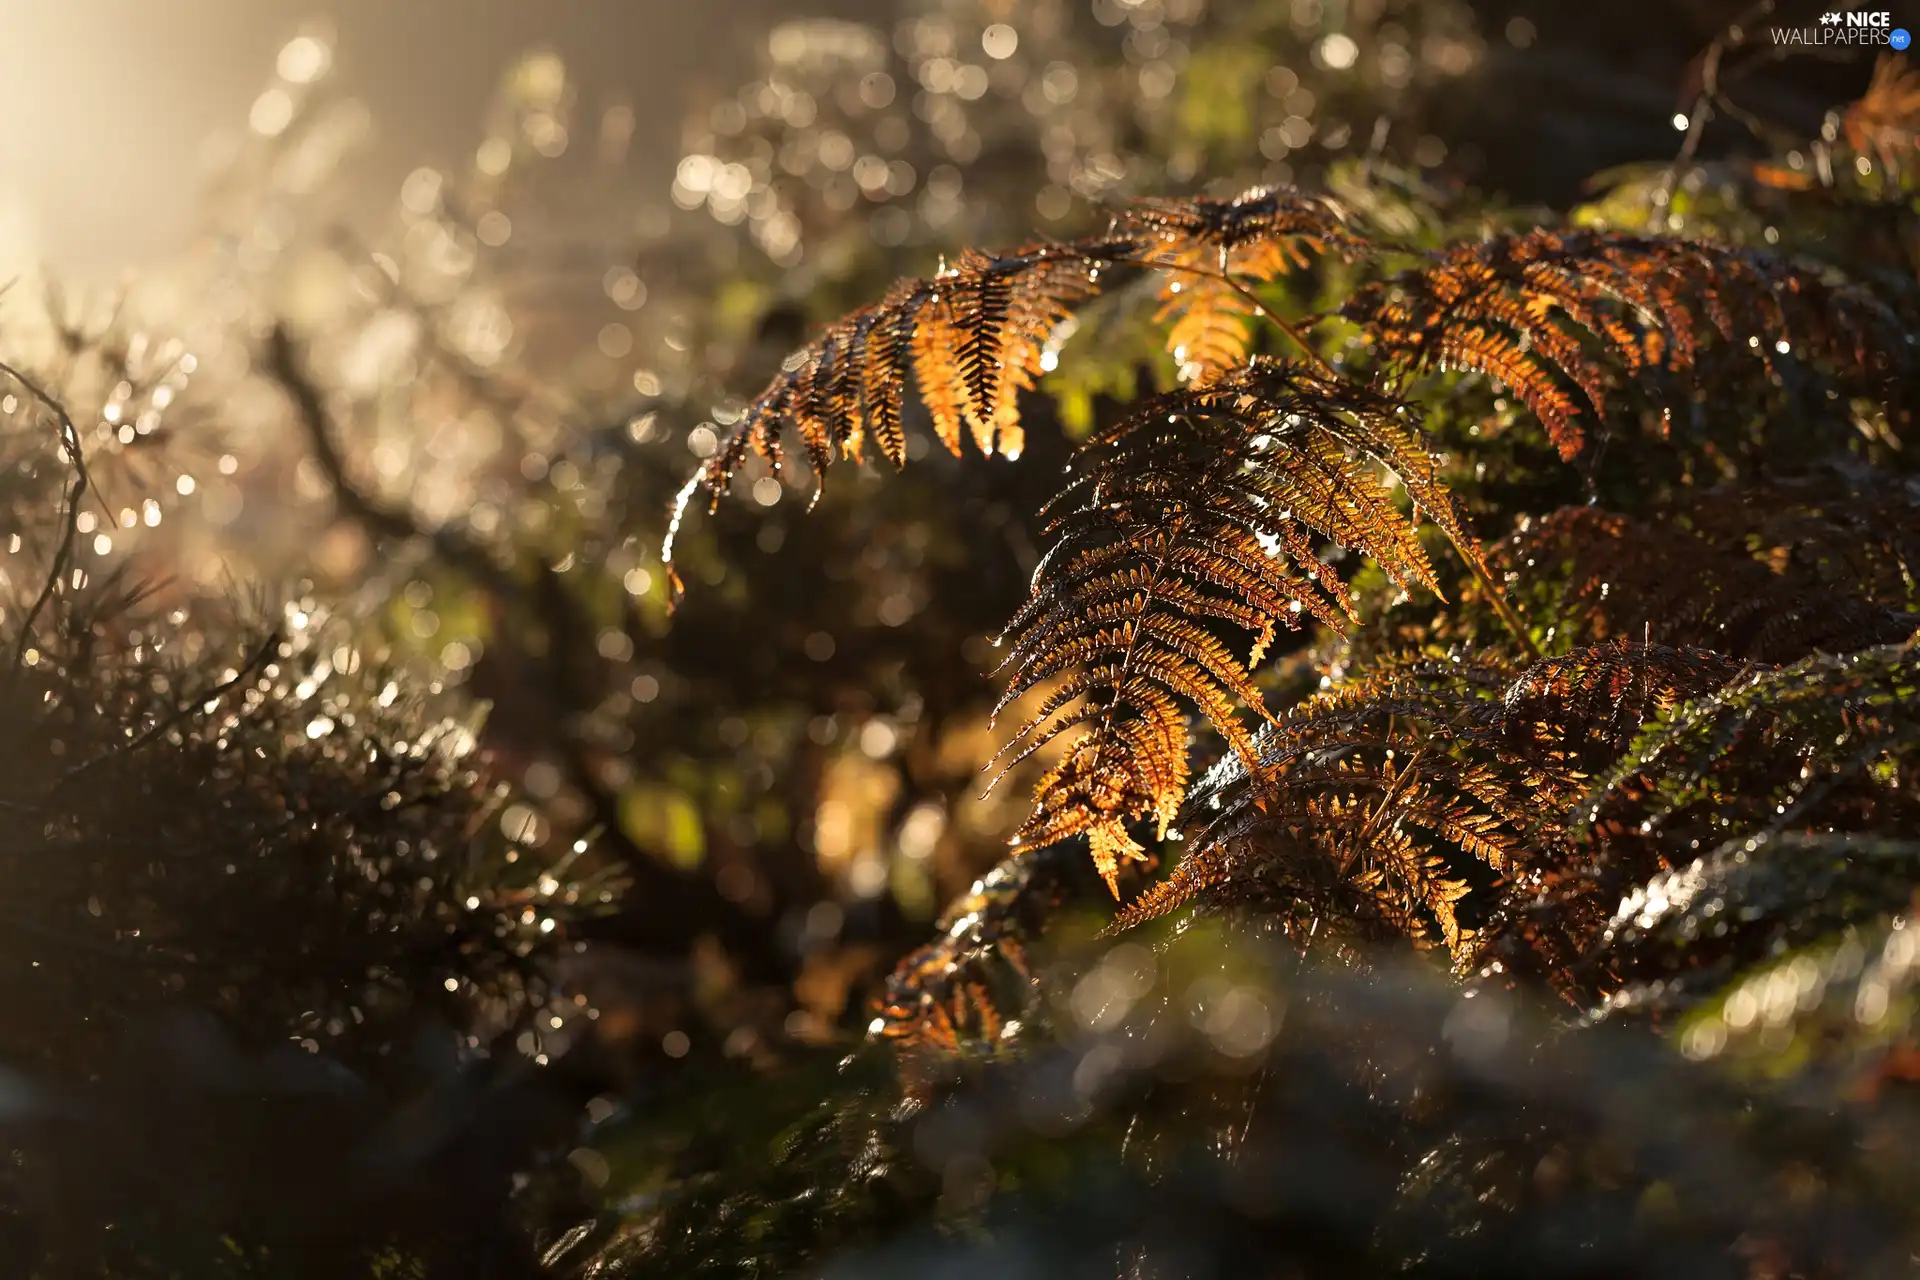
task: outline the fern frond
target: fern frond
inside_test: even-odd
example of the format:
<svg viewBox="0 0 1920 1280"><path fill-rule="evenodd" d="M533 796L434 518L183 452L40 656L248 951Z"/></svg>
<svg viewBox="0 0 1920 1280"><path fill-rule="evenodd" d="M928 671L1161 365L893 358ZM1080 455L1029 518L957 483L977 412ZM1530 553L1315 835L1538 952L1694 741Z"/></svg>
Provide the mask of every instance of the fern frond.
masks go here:
<svg viewBox="0 0 1920 1280"><path fill-rule="evenodd" d="M880 302L847 315L787 360L784 371L754 400L725 444L703 468L700 485L717 496L749 456L758 455L778 467L783 457L782 434L790 426L800 437L817 477L837 454L856 457L867 434L897 467L906 458L900 427L903 377L910 369L939 439L956 454L969 436L983 452L1017 456L1022 446L1016 396L1035 385L1049 338L1077 306L1104 290L1119 266L1163 270L1163 321L1172 325L1168 345L1179 349L1194 341L1193 367L1212 371L1238 362L1246 347L1243 320L1257 308L1237 282L1262 282L1309 260L1308 252L1358 253L1361 242L1344 229L1337 210L1324 200L1281 189L1257 188L1233 200L1197 198L1145 200L1116 217L1109 235L1061 242L1034 242L1000 255L970 249L930 278L899 280Z"/></svg>
<svg viewBox="0 0 1920 1280"><path fill-rule="evenodd" d="M1702 650L1666 650L1615 643L1601 647L1603 685L1629 691L1621 710L1636 710L1644 727L1632 735L1632 715L1586 715L1590 745L1567 753L1601 780L1565 804L1579 855L1548 869L1524 893L1509 895L1491 954L1508 974L1546 977L1579 1006L1589 1007L1635 981L1656 981L1623 951L1609 951L1608 937L1618 933L1623 891L1722 847L1734 862L1770 840L1840 839L1836 833L1910 830L1917 817L1913 734L1897 709L1913 683L1907 646L1882 647L1846 657L1816 656L1788 668L1758 666ZM1522 711L1522 732L1502 731L1508 750L1552 753L1560 717ZM1564 697L1548 692L1545 703L1558 708ZM1644 904L1629 915L1649 916ZM1716 941L1715 953L1734 948Z"/></svg>
<svg viewBox="0 0 1920 1280"><path fill-rule="evenodd" d="M1458 919L1457 906L1468 890L1443 851L1455 839L1501 860L1520 848L1506 817L1485 811L1463 794L1448 799L1449 783L1427 775L1424 762L1363 762L1354 758L1289 776L1278 783L1281 799L1241 805L1227 821L1216 823L1166 879L1152 886L1118 913L1111 928L1123 931L1195 902L1216 909L1274 910L1283 928L1304 940L1325 931L1346 933L1357 940L1436 937L1451 953L1464 959L1471 936Z"/></svg>
<svg viewBox="0 0 1920 1280"><path fill-rule="evenodd" d="M1897 176L1912 162L1916 135L1920 130L1920 68L1914 68L1903 54L1884 55L1877 61L1866 93L1842 113L1840 121L1842 136L1854 151L1875 156L1883 167Z"/></svg>
<svg viewBox="0 0 1920 1280"><path fill-rule="evenodd" d="M1621 639L1533 663L1514 678L1497 701L1482 713L1480 722L1493 732L1500 750L1511 758L1539 760L1549 752L1572 752L1576 761L1617 756L1648 722L1669 713L1691 698L1721 687L1743 671L1746 665L1713 650L1631 642Z"/></svg>
<svg viewBox="0 0 1920 1280"><path fill-rule="evenodd" d="M1013 397L1037 376L1044 344L1072 308L1100 290L1099 267L1134 253L1137 241L1125 236L1056 243L1036 242L999 255L970 250L929 278L898 280L879 302L846 315L785 361L785 370L752 402L726 442L701 470L701 485L717 495L749 456L758 455L777 467L783 462L782 433L790 427L800 436L816 476L838 455L857 457L867 435L897 467L906 461L902 423L905 379L911 372L940 441L957 453L969 435L984 452L1019 451Z"/></svg>
<svg viewBox="0 0 1920 1280"><path fill-rule="evenodd" d="M1645 731L1618 764L1603 777L1586 804L1600 846L1628 867L1654 867L1664 858L1695 855L1739 834L1903 831L1920 829L1920 728L1907 712L1920 694L1920 668L1911 641L1843 655L1814 655L1790 666L1758 668L1707 695L1690 700Z"/></svg>
<svg viewBox="0 0 1920 1280"><path fill-rule="evenodd" d="M1360 255L1365 244L1345 229L1338 208L1326 200L1286 190L1256 188L1232 200L1194 199L1142 199L1116 223L1116 229L1139 238L1139 260L1165 269L1156 321L1168 326L1166 344L1185 382L1214 377L1240 364L1248 354L1251 319L1261 307L1245 286L1270 281L1330 251L1349 258Z"/></svg>
<svg viewBox="0 0 1920 1280"><path fill-rule="evenodd" d="M1125 929L1193 902L1219 909L1291 896L1301 905L1308 928L1347 917L1364 923L1370 936L1438 937L1452 954L1464 958L1469 938L1455 911L1467 888L1451 868L1454 850L1505 874L1516 870L1555 836L1535 827L1540 778L1459 749L1477 736L1489 737L1483 726L1505 673L1479 664L1423 661L1387 665L1363 678L1335 686L1302 702L1259 736L1257 763L1225 759L1196 787L1185 824L1189 851L1166 880L1150 888L1120 913L1113 927Z"/></svg>
<svg viewBox="0 0 1920 1280"><path fill-rule="evenodd" d="M1230 201L1203 197L1145 200L1115 216L1108 235L1061 242L1033 242L1001 255L970 249L929 278L899 280L880 301L839 319L784 362L783 371L756 397L724 443L676 498L663 558L672 577L672 543L695 491L706 490L715 504L750 456L782 468L788 430L798 437L817 483L836 456L861 459L869 436L896 468L907 458L902 424L906 377L911 373L935 436L956 455L969 437L983 453L1017 457L1025 447L1018 400L1044 372L1049 343L1080 305L1141 268L1161 273L1159 322L1170 325L1168 342L1190 378L1236 365L1248 349L1247 320L1257 312L1300 338L1249 291L1322 251L1357 256L1365 243L1345 229L1339 210L1328 201L1286 189L1256 188Z"/></svg>
<svg viewBox="0 0 1920 1280"><path fill-rule="evenodd" d="M1049 508L1055 543L1036 570L1031 597L1009 624L1011 678L999 709L1049 679L1062 685L1013 736L1016 761L1073 728L1082 734L1038 786L1035 812L1016 839L1039 845L1085 833L1110 887L1118 863L1140 855L1126 822L1151 814L1164 832L1185 795L1190 737L1182 704L1195 706L1236 754L1253 761L1254 745L1241 708L1266 715L1251 673L1278 631L1311 617L1337 629L1353 607L1338 574L1314 554L1310 532L1365 554L1405 586L1438 587L1424 551L1380 474L1383 467L1451 522L1451 509L1401 404L1284 362L1257 359L1221 378L1150 400L1133 416L1091 441L1075 460L1073 477Z"/></svg>
<svg viewBox="0 0 1920 1280"><path fill-rule="evenodd" d="M1537 881L1536 864L1559 862L1574 837L1570 812L1592 767L1612 759L1642 724L1728 682L1742 666L1705 651L1608 643L1510 671L1495 664L1428 659L1388 663L1307 699L1259 736L1257 764L1226 758L1195 789L1183 822L1190 850L1167 879L1150 888L1118 914L1114 928L1127 928L1192 903L1214 910L1267 904L1289 894L1311 922L1351 918L1382 934L1437 938L1462 965L1475 955L1475 940L1460 924L1457 905L1466 894L1460 861L1483 863L1516 892Z"/></svg>
<svg viewBox="0 0 1920 1280"><path fill-rule="evenodd" d="M1897 317L1865 293L1821 280L1765 255L1684 239L1539 228L1443 249L1415 270L1356 291L1339 313L1367 331L1389 365L1402 371L1448 367L1482 373L1506 385L1540 420L1562 457L1575 458L1587 442L1583 418L1601 416L1615 381L1610 361L1634 375L1657 368L1683 372L1697 364L1712 337L1769 365L1793 352L1807 353L1835 368L1847 384L1898 407L1903 417L1911 406L1912 352Z"/></svg>
<svg viewBox="0 0 1920 1280"><path fill-rule="evenodd" d="M1772 663L1795 661L1812 651L1845 652L1895 642L1911 634L1920 619L1861 600L1794 572L1776 569L1739 550L1722 550L1670 522L1657 529L1595 507L1565 508L1531 524L1493 552L1497 564L1526 565L1536 589L1551 586L1563 631L1597 640L1612 637L1649 639L1673 645L1703 645L1733 657Z"/></svg>

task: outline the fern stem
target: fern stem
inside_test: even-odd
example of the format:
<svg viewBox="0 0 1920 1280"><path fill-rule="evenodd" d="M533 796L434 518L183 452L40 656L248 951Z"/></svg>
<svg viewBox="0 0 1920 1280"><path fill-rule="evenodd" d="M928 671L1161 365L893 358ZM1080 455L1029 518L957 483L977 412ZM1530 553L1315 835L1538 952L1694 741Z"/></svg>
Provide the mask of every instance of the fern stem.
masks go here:
<svg viewBox="0 0 1920 1280"><path fill-rule="evenodd" d="M1309 342L1299 328L1278 314L1247 286L1227 272L1148 258L1116 258L1112 261L1190 275L1223 283L1240 295L1263 317L1291 341L1313 366L1328 377L1338 377L1337 373Z"/></svg>
<svg viewBox="0 0 1920 1280"><path fill-rule="evenodd" d="M1478 556L1472 553L1448 532L1447 538L1483 590L1496 613L1530 661L1539 662L1544 656L1532 638L1523 621L1511 605Z"/></svg>

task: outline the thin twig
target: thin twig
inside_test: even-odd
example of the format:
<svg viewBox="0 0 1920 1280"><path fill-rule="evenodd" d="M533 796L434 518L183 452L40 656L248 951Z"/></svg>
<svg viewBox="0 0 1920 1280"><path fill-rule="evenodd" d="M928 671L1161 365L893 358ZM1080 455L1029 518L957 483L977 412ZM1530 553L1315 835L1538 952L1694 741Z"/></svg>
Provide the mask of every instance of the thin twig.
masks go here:
<svg viewBox="0 0 1920 1280"><path fill-rule="evenodd" d="M1708 46L1701 60L1701 88L1688 115L1686 136L1673 162L1666 170L1656 194L1656 204L1662 209L1669 207L1674 189L1682 171L1690 169L1716 105L1723 103L1720 68L1727 53L1747 43L1749 25L1775 10L1777 0L1758 0L1723 29Z"/></svg>
<svg viewBox="0 0 1920 1280"><path fill-rule="evenodd" d="M495 592L507 596L521 595L520 585L485 547L447 526L427 527L404 507L385 502L363 489L348 474L345 459L333 434L332 420L320 391L302 367L291 337L283 326L276 326L269 337L265 356L266 370L291 400L320 470L331 485L339 510L378 537L429 543L441 558Z"/></svg>
<svg viewBox="0 0 1920 1280"><path fill-rule="evenodd" d="M73 470L72 482L66 497L64 533L43 587L22 621L14 661L16 670L24 664L36 622L65 576L79 538L78 523L82 504L90 479L78 431L64 405L33 380L10 365L0 362L0 369L58 419L63 450Z"/></svg>

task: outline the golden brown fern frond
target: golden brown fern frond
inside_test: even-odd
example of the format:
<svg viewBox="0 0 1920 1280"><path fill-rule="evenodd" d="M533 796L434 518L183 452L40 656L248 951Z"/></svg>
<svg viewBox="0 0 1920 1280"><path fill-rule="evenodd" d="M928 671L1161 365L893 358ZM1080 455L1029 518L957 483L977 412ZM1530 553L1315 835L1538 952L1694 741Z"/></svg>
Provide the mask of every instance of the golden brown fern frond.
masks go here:
<svg viewBox="0 0 1920 1280"><path fill-rule="evenodd" d="M1255 747L1241 709L1266 715L1251 673L1279 629L1313 618L1338 628L1353 608L1340 576L1314 554L1312 533L1369 556L1401 585L1437 587L1428 559L1381 473L1387 469L1438 512L1452 511L1402 404L1285 362L1258 359L1222 379L1148 400L1136 414L1089 442L1075 461L1072 480L1050 507L1056 541L1036 571L1032 593L1008 627L1012 678L999 707L1048 682L1053 690L1007 745L1019 760L1072 729L1082 734L1038 785L1035 812L1015 839L1038 845L1085 833L1102 876L1113 886L1117 865L1141 852L1127 831L1127 822L1151 814L1165 830L1185 795L1190 739L1184 707L1196 707L1235 752L1251 762Z"/></svg>
<svg viewBox="0 0 1920 1280"><path fill-rule="evenodd" d="M1916 639L1842 655L1816 654L1784 667L1749 664L1735 679L1690 700L1637 738L1583 802L1592 819L1591 841L1609 862L1632 876L1645 877L1676 857L1696 856L1731 839L1795 831L1812 834L1920 830L1920 728L1909 714L1920 683Z"/></svg>
<svg viewBox="0 0 1920 1280"><path fill-rule="evenodd" d="M1210 371L1238 362L1246 344L1243 320L1255 307L1232 282L1264 282L1320 251L1356 252L1359 246L1329 202L1286 190L1257 188L1233 200L1197 198L1145 200L1117 217L1108 235L1061 242L1033 242L1000 255L969 249L930 278L899 280L879 302L842 317L789 359L702 472L702 485L717 494L750 454L780 463L782 432L791 426L801 438L817 474L838 454L853 455L868 434L896 466L905 460L900 424L903 383L911 371L940 440L956 453L969 435L984 452L1019 452L1017 396L1039 377L1048 340L1076 306L1102 291L1118 266L1163 270L1163 320L1172 323L1171 348L1195 341L1194 361Z"/></svg>
<svg viewBox="0 0 1920 1280"><path fill-rule="evenodd" d="M1601 414L1614 383L1613 363L1634 375L1657 367L1680 372L1696 366L1710 337L1771 363L1795 352L1828 363L1862 393L1879 395L1906 412L1912 362L1902 328L1893 314L1862 292L1825 282L1766 255L1684 239L1541 228L1443 249L1415 270L1356 291L1339 313L1368 332L1389 365L1407 371L1431 367L1478 371L1506 385L1539 418L1562 456L1571 459L1585 446L1584 416Z"/></svg>
<svg viewBox="0 0 1920 1280"><path fill-rule="evenodd" d="M1625 748L1644 724L1673 710L1688 699L1720 687L1740 673L1748 664L1711 649L1630 642L1622 638L1538 661L1517 674L1497 701L1481 711L1476 720L1494 735L1489 741L1505 758L1578 771Z"/></svg>
<svg viewBox="0 0 1920 1280"><path fill-rule="evenodd" d="M1110 239L1093 243L1093 253L1102 256L1055 259L1038 270L1010 296L997 350L998 367L993 386L991 418L976 421L976 439L992 438L1001 454L1012 459L1024 451L1024 431L1020 423L1019 393L1032 390L1047 367L1046 358L1062 325L1070 319L1077 305L1096 295L1103 286L1102 267L1107 255L1121 247Z"/></svg>
<svg viewBox="0 0 1920 1280"><path fill-rule="evenodd" d="M1640 644L1616 640L1538 662L1519 674L1496 701L1479 710L1482 743L1506 760L1554 779L1540 801L1568 819L1568 837L1577 850L1590 836L1594 810L1588 805L1590 778L1614 766L1645 728L1735 681L1752 666L1709 649ZM1609 869L1583 849L1582 856L1537 860L1527 876L1509 886L1498 904L1487 953L1480 956L1516 979L1544 979L1581 1007L1590 1007L1595 993L1582 991L1574 976L1580 959L1619 903L1618 864ZM1649 874L1647 868L1625 868L1634 875Z"/></svg>
<svg viewBox="0 0 1920 1280"><path fill-rule="evenodd" d="M1284 189L1256 188L1233 199L1143 199L1117 220L1115 230L1137 239L1139 260L1165 269L1156 321L1168 325L1166 347L1178 364L1182 381L1196 381L1220 374L1242 362L1248 353L1249 323L1260 307L1246 286L1269 281L1330 251L1350 258L1361 252L1364 244L1344 227L1339 209L1327 200Z"/></svg>
<svg viewBox="0 0 1920 1280"><path fill-rule="evenodd" d="M1449 874L1448 864L1406 826L1386 821L1397 799L1388 789L1399 779L1350 769L1348 776L1322 794L1298 794L1263 810L1247 809L1248 822L1189 854L1167 879L1152 886L1116 915L1113 931L1132 928L1192 904L1257 910L1298 941L1337 946L1378 942L1390 938L1423 939L1436 934L1450 951L1464 956L1472 935L1459 922L1456 906L1467 893L1465 882Z"/></svg>
<svg viewBox="0 0 1920 1280"><path fill-rule="evenodd" d="M879 302L842 317L785 362L785 370L752 402L724 445L703 467L699 483L717 495L749 456L757 454L778 467L783 457L782 433L790 427L800 436L815 474L823 472L836 455L856 456L868 435L895 466L905 463L902 411L906 379L913 376L940 440L957 453L968 435L985 451L1006 450L1016 439L1010 405L1015 394L1033 383L1045 343L1073 306L1098 292L1101 265L1134 254L1136 241L1126 236L1033 244L999 255L970 250L929 278L898 280Z"/></svg>
<svg viewBox="0 0 1920 1280"><path fill-rule="evenodd" d="M1479 731L1474 709L1485 704L1489 672L1462 665L1413 662L1311 697L1259 736L1255 770L1237 758L1223 761L1195 790L1188 823L1190 850L1168 878L1150 888L1117 915L1113 928L1126 929L1195 901L1216 907L1292 902L1282 918L1304 938L1342 921L1361 938L1435 936L1456 957L1465 958L1470 938L1455 909L1468 890L1452 860L1457 852L1510 875L1550 838L1539 830L1537 777L1458 750Z"/></svg>
<svg viewBox="0 0 1920 1280"><path fill-rule="evenodd" d="M1472 661L1423 659L1390 663L1304 700L1257 738L1257 764L1230 756L1196 786L1183 819L1190 850L1167 879L1148 889L1119 913L1113 927L1122 930L1192 903L1214 908L1290 903L1282 922L1307 934L1340 919L1369 936L1437 937L1462 964L1473 954L1473 940L1459 921L1463 860L1485 864L1511 892L1522 892L1572 839L1571 812L1593 770L1614 760L1646 722L1735 678L1745 665L1710 651L1613 643L1542 660L1517 671Z"/></svg>
<svg viewBox="0 0 1920 1280"><path fill-rule="evenodd" d="M1333 204L1284 189L1256 188L1235 199L1149 199L1116 216L1108 235L1061 242L1033 242L1000 255L970 249L929 278L899 280L880 301L839 319L784 362L783 369L750 405L727 439L676 498L663 556L672 582L672 546L689 503L704 488L716 503L738 470L754 455L780 469L787 431L797 436L818 481L836 457L861 458L868 438L897 467L906 460L903 412L910 375L938 439L956 455L970 437L981 451L1015 457L1025 448L1018 399L1045 371L1050 346L1079 305L1141 268L1162 273L1160 322L1170 325L1168 342L1189 378L1235 365L1247 350L1247 319L1265 307L1247 289L1308 261L1309 252L1358 253L1364 243L1346 231Z"/></svg>

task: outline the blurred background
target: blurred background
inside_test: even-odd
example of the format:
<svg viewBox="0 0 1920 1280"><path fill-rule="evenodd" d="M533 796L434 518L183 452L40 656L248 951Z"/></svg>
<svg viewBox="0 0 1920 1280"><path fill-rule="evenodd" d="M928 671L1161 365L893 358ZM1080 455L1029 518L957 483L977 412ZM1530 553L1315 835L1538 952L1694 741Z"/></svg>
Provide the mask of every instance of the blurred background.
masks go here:
<svg viewBox="0 0 1920 1280"><path fill-rule="evenodd" d="M550 8L502 0L432 0L401 6L351 0L322 5L296 0L185 0L162 8L129 0L9 0L0 10L10 37L0 52L0 110L8 120L33 122L0 138L0 257L10 262L46 261L69 273L113 273L179 250L197 225L204 177L234 143L280 46L301 31L323 37L334 52L336 83L366 104L379 129L363 150L346 199L357 215L370 218L409 171L421 164L448 166L461 158L504 66L533 47L551 50L565 60L583 107L631 109L635 195L662 199L690 106L727 95L750 75L774 25L796 17L839 18L885 26L896 16L897 0L730 0L722 6L587 0ZM1528 14L1507 0L1480 0L1478 29L1497 37L1516 14L1554 43L1559 69L1575 71L1573 91L1605 90L1654 108L1684 89L1667 78L1740 8L1701 0L1649 10L1642 26L1545 5ZM130 216L123 197L137 190L140 216ZM1327 5L1328 20L1338 22L1349 5Z"/></svg>
<svg viewBox="0 0 1920 1280"><path fill-rule="evenodd" d="M785 12L774 0L732 0L724 6L590 0L550 7L499 0L437 0L396 6L357 0L325 6L292 0L192 0L160 7L135 0L8 1L0 10L9 35L0 55L0 114L10 121L34 121L0 139L0 262L48 261L68 273L114 273L180 250L196 225L203 175L245 120L280 46L304 29L323 34L338 53L339 80L381 122L349 197L357 214L370 216L408 171L422 163L448 165L470 148L472 130L505 65L534 46L550 48L566 59L588 103L626 105L635 112L634 155L658 199L670 174L682 115L694 96L724 92L750 72L768 27ZM839 0L807 7L821 16L872 18L885 12L878 0ZM141 192L137 217L108 193Z"/></svg>

